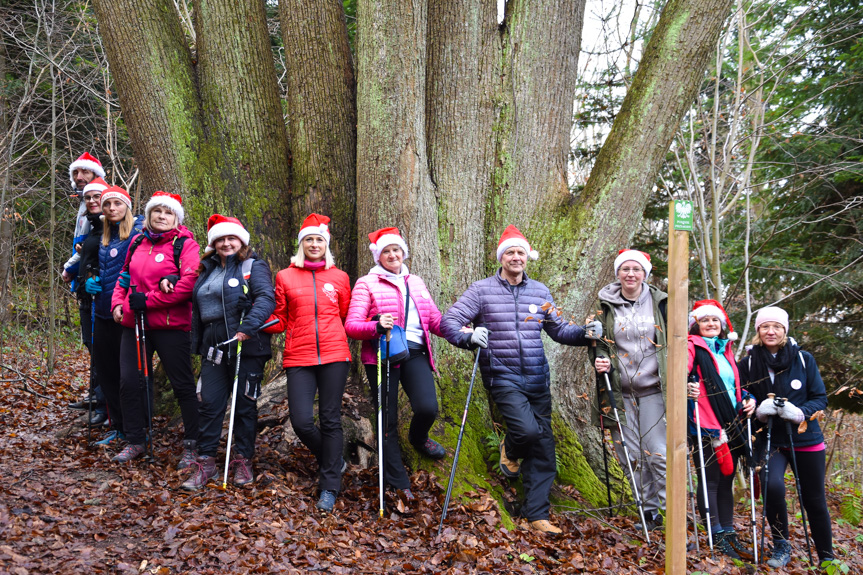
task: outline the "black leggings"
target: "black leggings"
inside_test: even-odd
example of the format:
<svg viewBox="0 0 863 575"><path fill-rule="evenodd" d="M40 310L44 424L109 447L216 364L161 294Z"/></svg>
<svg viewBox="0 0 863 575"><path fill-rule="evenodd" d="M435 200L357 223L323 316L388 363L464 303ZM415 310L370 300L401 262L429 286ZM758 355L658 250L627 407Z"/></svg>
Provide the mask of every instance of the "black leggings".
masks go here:
<svg viewBox="0 0 863 575"><path fill-rule="evenodd" d="M833 558L831 520L826 502L825 487L825 450L806 452L796 451L795 455L799 472L798 477L800 482L801 498L806 511L809 524L809 530L821 561ZM771 527L774 540L779 539L789 540L788 518L786 500L785 477L786 470L791 463L791 452L787 449L780 449L771 454L768 465L769 476L766 482L766 516Z"/></svg>
<svg viewBox="0 0 863 575"><path fill-rule="evenodd" d="M705 474L710 517L710 528L714 535L720 531L734 531L733 521L734 509L733 484L738 460L737 454L732 451L733 471L730 475L723 475L720 466L709 437L703 434L702 439L705 468ZM697 490L697 501L700 513L706 525L706 511L704 505L704 489L700 464L701 460L697 445L697 437L690 437L690 445L698 481Z"/></svg>
<svg viewBox="0 0 863 575"><path fill-rule="evenodd" d="M428 433L435 421L438 413L438 406L434 381L427 350L411 348L409 359L399 365L390 367L390 384L386 402L387 408L385 437L384 468L384 481L396 489L406 489L410 487L410 481L402 460L398 437L398 382L402 385L409 399L413 413L408 436L412 446L422 446L428 438ZM377 394L377 365L365 365L370 386L375 413L378 409ZM383 363L381 379L386 390L386 367Z"/></svg>
<svg viewBox="0 0 863 575"><path fill-rule="evenodd" d="M340 492L343 449L343 432L341 422L341 407L348 371L350 366L348 362L337 362L316 366L286 367L288 399L291 423L300 440L305 444L316 457L319 467L319 484L321 490ZM316 394L318 398L319 425L315 425L313 409Z"/></svg>
<svg viewBox="0 0 863 575"><path fill-rule="evenodd" d="M119 431L124 430L120 385L121 370L120 365L120 349L122 336L124 328L112 319L104 319L97 316L93 327L94 347L93 351L94 387L100 388L104 394L112 429Z"/></svg>

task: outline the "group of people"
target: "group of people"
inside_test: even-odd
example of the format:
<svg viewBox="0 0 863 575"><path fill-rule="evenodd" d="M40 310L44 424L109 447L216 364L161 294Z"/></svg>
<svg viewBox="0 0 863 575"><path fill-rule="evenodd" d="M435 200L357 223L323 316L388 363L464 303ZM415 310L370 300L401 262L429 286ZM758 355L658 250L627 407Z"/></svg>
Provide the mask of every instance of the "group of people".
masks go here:
<svg viewBox="0 0 863 575"><path fill-rule="evenodd" d="M139 370L158 353L181 410L185 440L177 468L192 470L182 487L197 491L217 474L216 457L233 380L238 381L234 412L236 445L232 481L240 486L252 482L257 410L265 364L271 356L270 334L286 332L283 357L291 424L319 463L319 510L333 511L347 464L343 457L341 404L351 360L348 338L362 341L361 356L377 409L382 334L403 333L407 351L387 369L385 430L384 481L408 500L413 499L398 440L398 386L404 390L412 409L408 440L421 455L441 460L447 451L428 435L438 415L432 336L478 353L483 383L507 425L500 447L500 473L509 478L522 477L525 497L520 513L538 532L561 533L549 520L549 493L556 474L555 443L551 425L550 372L540 333L564 345L587 346L598 377L594 423L611 431L619 460L630 459L633 487L642 495L645 530L661 526L665 497L665 416L667 295L646 281L652 267L648 253L622 249L613 263L616 280L599 291L596 317L583 327L562 320L547 286L527 276L526 265L539 257L517 227L506 227L495 254L500 266L495 275L476 282L442 315L423 280L408 270L409 247L397 228L383 228L368 235L374 266L351 287L347 273L337 268L330 247L329 217L309 214L297 234L298 248L289 267L272 276L269 266L249 246L250 234L238 219L215 214L207 222L207 244L200 259L198 243L185 225L181 197L156 191L139 216L133 215L131 198L123 188L107 185L99 160L85 153L70 166L71 185L83 196L75 231L75 254L64 267L63 278L77 283L83 340L92 355L92 396L85 401L104 401L104 416L95 411L91 424L106 418L111 428L99 445L126 443L112 460L126 463L146 453L154 391L141 381ZM824 494L825 448L817 420L811 420L803 432L796 426L826 406L826 391L813 358L788 337L788 315L781 309L767 306L758 313L751 350L739 363L733 359L731 323L719 302L706 300L695 303L689 319L689 434L699 479L699 505L720 551L736 558L746 550L734 531L732 482L738 459L754 466L769 428L772 441L763 481L773 542L770 565L784 565L791 558L783 477L794 449L802 494L820 560L832 559L829 515ZM754 447L744 431L749 416L757 417ZM202 356L200 376L196 384L190 355Z"/></svg>
<svg viewBox="0 0 863 575"><path fill-rule="evenodd" d="M791 556L785 484L785 472L791 465L808 520L819 563L833 560L831 523L825 495L825 443L816 414L827 407L827 395L814 358L787 335L790 328L788 313L777 307L763 307L755 317L755 334L744 358L736 362L731 343L738 338L722 305L714 300L696 301L689 315L688 356L688 436L698 482L696 491L700 513L718 551L736 559L752 559L755 553L738 538L734 525L733 479L739 462L760 471L765 503L764 510L774 544L767 562L772 567L786 566ZM636 250L621 250L614 262L616 281L601 289L595 308L607 335L589 350L598 377L593 423L610 430L618 460L631 459L624 470L641 502L646 529L660 528L665 504L666 468L666 424L665 420L667 295L645 281L651 270L650 255ZM746 418L754 418L751 437ZM607 377L612 397L602 381Z"/></svg>

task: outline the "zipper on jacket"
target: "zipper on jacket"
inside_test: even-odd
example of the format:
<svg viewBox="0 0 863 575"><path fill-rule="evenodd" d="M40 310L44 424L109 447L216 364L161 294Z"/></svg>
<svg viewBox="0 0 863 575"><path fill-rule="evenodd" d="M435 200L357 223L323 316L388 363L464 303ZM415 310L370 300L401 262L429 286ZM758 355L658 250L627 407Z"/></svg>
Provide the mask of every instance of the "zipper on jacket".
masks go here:
<svg viewBox="0 0 863 575"><path fill-rule="evenodd" d="M315 332L317 354L318 360L318 365L321 365L320 345L319 338L318 315L318 310L317 295L315 274L315 270L311 270L313 282L314 302Z"/></svg>
<svg viewBox="0 0 863 575"><path fill-rule="evenodd" d="M221 302L223 310L223 315L225 323L226 331L227 336L230 337L230 329L228 323L227 314L225 306L224 289L224 284L226 279L227 273L227 260L225 263L223 275L223 280L220 286L221 290ZM230 347L228 350L228 358L230 361L231 354Z"/></svg>
<svg viewBox="0 0 863 575"><path fill-rule="evenodd" d="M520 362L520 369L522 381L524 384L524 364L523 362L524 356L522 348L522 342L521 338L518 314L518 298L519 286L513 286L515 287L511 290L514 297L515 305L515 328L517 336Z"/></svg>

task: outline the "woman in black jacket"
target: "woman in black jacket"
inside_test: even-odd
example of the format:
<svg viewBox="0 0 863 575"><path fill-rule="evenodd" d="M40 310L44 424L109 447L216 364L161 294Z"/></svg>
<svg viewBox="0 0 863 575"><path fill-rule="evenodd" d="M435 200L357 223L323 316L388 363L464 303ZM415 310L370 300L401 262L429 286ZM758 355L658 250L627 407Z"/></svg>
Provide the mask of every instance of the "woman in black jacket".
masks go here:
<svg viewBox="0 0 863 575"><path fill-rule="evenodd" d="M823 435L817 419L809 419L817 412L827 408L827 395L818 368L811 354L801 350L794 340L787 337L789 324L787 312L777 307L765 307L758 312L755 322L756 332L748 355L738 363L741 382L758 401L756 413L762 428L754 433L763 450L766 446L767 423L772 417L770 449L767 466L769 477L762 479L766 500L766 515L772 531L774 547L768 565L776 568L786 566L791 555L784 476L792 458L791 449L793 445L802 502L808 517L811 533L820 562L833 560L831 521L825 494L825 447ZM771 393L785 401L776 402L767 395ZM800 425L805 421L807 425L802 432Z"/></svg>
<svg viewBox="0 0 863 575"><path fill-rule="evenodd" d="M259 331L276 306L270 268L264 260L259 259L249 246L249 234L237 219L216 214L208 220L208 244L201 262L198 279L193 292L192 350L202 356L199 390L200 405L199 418L198 457L193 474L181 487L190 490L199 490L216 474L216 457L224 418L233 383L236 365L236 344L219 348L223 354L220 360L215 355L208 357L208 351L218 343L234 337L243 342L234 415L235 458L229 464L234 468L233 483L239 487L254 481L251 461L254 454L257 419L257 398L260 393L265 364L271 356L270 335Z"/></svg>

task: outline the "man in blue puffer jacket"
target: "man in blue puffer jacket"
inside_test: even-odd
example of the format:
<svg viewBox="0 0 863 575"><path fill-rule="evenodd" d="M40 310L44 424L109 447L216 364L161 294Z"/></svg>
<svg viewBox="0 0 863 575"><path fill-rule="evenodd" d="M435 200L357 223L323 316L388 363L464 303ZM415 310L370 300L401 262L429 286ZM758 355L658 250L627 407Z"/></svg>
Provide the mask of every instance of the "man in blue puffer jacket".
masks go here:
<svg viewBox="0 0 863 575"><path fill-rule="evenodd" d="M528 278L524 271L528 258L535 260L539 257L515 226L509 225L502 235L497 250L497 258L502 266L494 276L475 282L444 315L440 325L444 336L451 344L464 348L480 347L480 365L483 382L505 420L507 433L500 445L500 470L507 478L516 478L521 473L526 496L520 512L534 530L551 534L561 534L561 530L549 522L549 495L556 473L555 446L551 425L550 369L544 351L541 336L542 329L556 342L568 345L589 345L589 339L598 339L602 334L601 323L593 322L584 328L570 324L559 317L549 290L544 284ZM472 333L461 329L471 324L475 327Z"/></svg>

